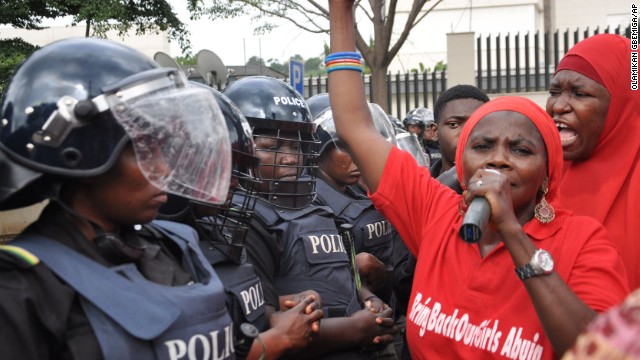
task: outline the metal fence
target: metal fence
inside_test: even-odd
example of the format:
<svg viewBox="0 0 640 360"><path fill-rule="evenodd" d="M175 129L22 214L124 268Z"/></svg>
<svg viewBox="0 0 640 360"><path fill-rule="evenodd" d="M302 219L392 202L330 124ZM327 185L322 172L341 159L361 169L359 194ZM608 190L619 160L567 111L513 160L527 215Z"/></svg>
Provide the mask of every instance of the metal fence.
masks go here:
<svg viewBox="0 0 640 360"><path fill-rule="evenodd" d="M492 36L479 35L476 39L476 85L488 94L545 91L548 87L557 64L565 53L574 45L581 40L600 33L614 33L630 37L630 25L624 29L619 26L612 30L608 27L602 31L598 28L592 30L556 31L552 33L546 32L542 34L537 31L533 34L511 34ZM387 81L389 113L402 120L408 111L420 106L432 108L439 94L447 88L446 71L434 71L432 72L414 72L387 74ZM327 92L327 76L305 78L305 97ZM376 103L371 97L372 92L371 75L362 75L368 100Z"/></svg>
<svg viewBox="0 0 640 360"><path fill-rule="evenodd" d="M476 37L476 85L487 93L503 93L537 91L547 90L556 66L564 54L574 45L585 38L602 33L613 33L630 37L630 25L623 29L619 26L612 30L608 27L601 31L597 28L590 32L589 28L583 31L577 29L573 31L567 30L561 33L558 29L554 33L547 32L541 33L537 31L535 33L480 36Z"/></svg>

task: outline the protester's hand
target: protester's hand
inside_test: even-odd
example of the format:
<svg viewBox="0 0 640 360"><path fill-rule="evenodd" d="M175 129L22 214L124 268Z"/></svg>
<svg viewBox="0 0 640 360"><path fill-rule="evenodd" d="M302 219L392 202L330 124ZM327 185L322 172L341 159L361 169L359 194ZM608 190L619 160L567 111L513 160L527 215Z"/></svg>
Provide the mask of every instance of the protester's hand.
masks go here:
<svg viewBox="0 0 640 360"><path fill-rule="evenodd" d="M470 179L467 188L463 193L464 200L468 205L476 197L485 197L491 206L490 225L496 229L500 229L502 225L518 221L513 210L514 206L511 195L511 184L508 177L497 170L491 169L478 169Z"/></svg>

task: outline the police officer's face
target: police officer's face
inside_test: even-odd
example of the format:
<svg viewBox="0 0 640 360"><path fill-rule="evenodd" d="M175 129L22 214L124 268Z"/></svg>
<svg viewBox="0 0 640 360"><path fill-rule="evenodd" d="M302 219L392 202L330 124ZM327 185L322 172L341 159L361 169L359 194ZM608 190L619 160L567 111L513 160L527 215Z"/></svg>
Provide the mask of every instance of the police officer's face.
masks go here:
<svg viewBox="0 0 640 360"><path fill-rule="evenodd" d="M262 133L255 135L256 155L260 160L260 165L258 169L260 178L266 180L297 180L301 173L304 160L300 141L298 141L298 133L282 131L279 135L274 132ZM264 182L259 186L261 191L266 191L269 186L269 182Z"/></svg>
<svg viewBox="0 0 640 360"><path fill-rule="evenodd" d="M337 147L332 147L326 151L328 152L319 165L320 169L330 178L329 180L334 182L339 186L343 186L356 184L360 178L360 172L349 154Z"/></svg>
<svg viewBox="0 0 640 360"><path fill-rule="evenodd" d="M413 124L409 124L407 127L407 131L408 131L415 134L420 138L423 136L424 131L424 127L422 127L418 125Z"/></svg>
<svg viewBox="0 0 640 360"><path fill-rule="evenodd" d="M159 207L167 201L167 195L149 182L142 173L138 165L133 148L130 144L123 151L113 167L106 173L97 177L84 180L79 185L74 197L72 206L90 219L96 222L107 231L117 231L121 226L148 223L156 217ZM167 175L171 172L160 155L155 160L155 166L158 174L163 173Z"/></svg>

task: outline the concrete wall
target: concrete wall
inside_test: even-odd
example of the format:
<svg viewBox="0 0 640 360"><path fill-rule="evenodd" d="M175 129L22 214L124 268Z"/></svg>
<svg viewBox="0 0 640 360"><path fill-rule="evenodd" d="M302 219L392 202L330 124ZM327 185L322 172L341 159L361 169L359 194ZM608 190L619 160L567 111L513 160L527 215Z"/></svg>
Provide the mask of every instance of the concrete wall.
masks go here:
<svg viewBox="0 0 640 360"><path fill-rule="evenodd" d="M432 68L439 61L447 62L447 34L473 32L483 37L519 33L523 35L528 32L533 34L537 31L544 32L544 0L448 0L442 2L413 29L406 42L390 66L389 71L402 73L415 69L420 70L420 65ZM551 15L553 19L551 26L562 31L567 29L574 30L579 27L583 32L588 27L591 31L599 26L601 31L608 25L614 28L621 24L624 28L630 22L630 1L626 0L550 0L546 1L552 8ZM400 0L395 23L403 25L412 1L408 0ZM402 30L399 25L394 31L395 38L400 35ZM424 9L430 9L432 2L428 2Z"/></svg>

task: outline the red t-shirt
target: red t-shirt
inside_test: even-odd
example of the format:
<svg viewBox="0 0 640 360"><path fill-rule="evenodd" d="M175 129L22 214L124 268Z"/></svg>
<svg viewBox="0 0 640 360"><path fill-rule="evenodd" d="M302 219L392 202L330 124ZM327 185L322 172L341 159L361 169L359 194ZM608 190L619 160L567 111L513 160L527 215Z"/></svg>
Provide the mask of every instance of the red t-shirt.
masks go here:
<svg viewBox="0 0 640 360"><path fill-rule="evenodd" d="M376 206L397 229L409 248L418 259L406 321L407 339L413 359L491 359L495 358L550 359L556 357L545 335L527 291L515 272L513 261L506 247L501 243L482 259L477 245L467 244L458 237L458 230L462 219L458 212L459 195L432 178L426 169L418 167L411 155L394 147L389 156L377 192L370 196ZM603 311L621 302L628 292L626 273L617 250L602 226L591 218L573 216L567 211L556 208L556 217L551 223L543 224L534 219L524 226L524 230L537 246L550 252L555 260L555 269L581 300L597 311Z"/></svg>

